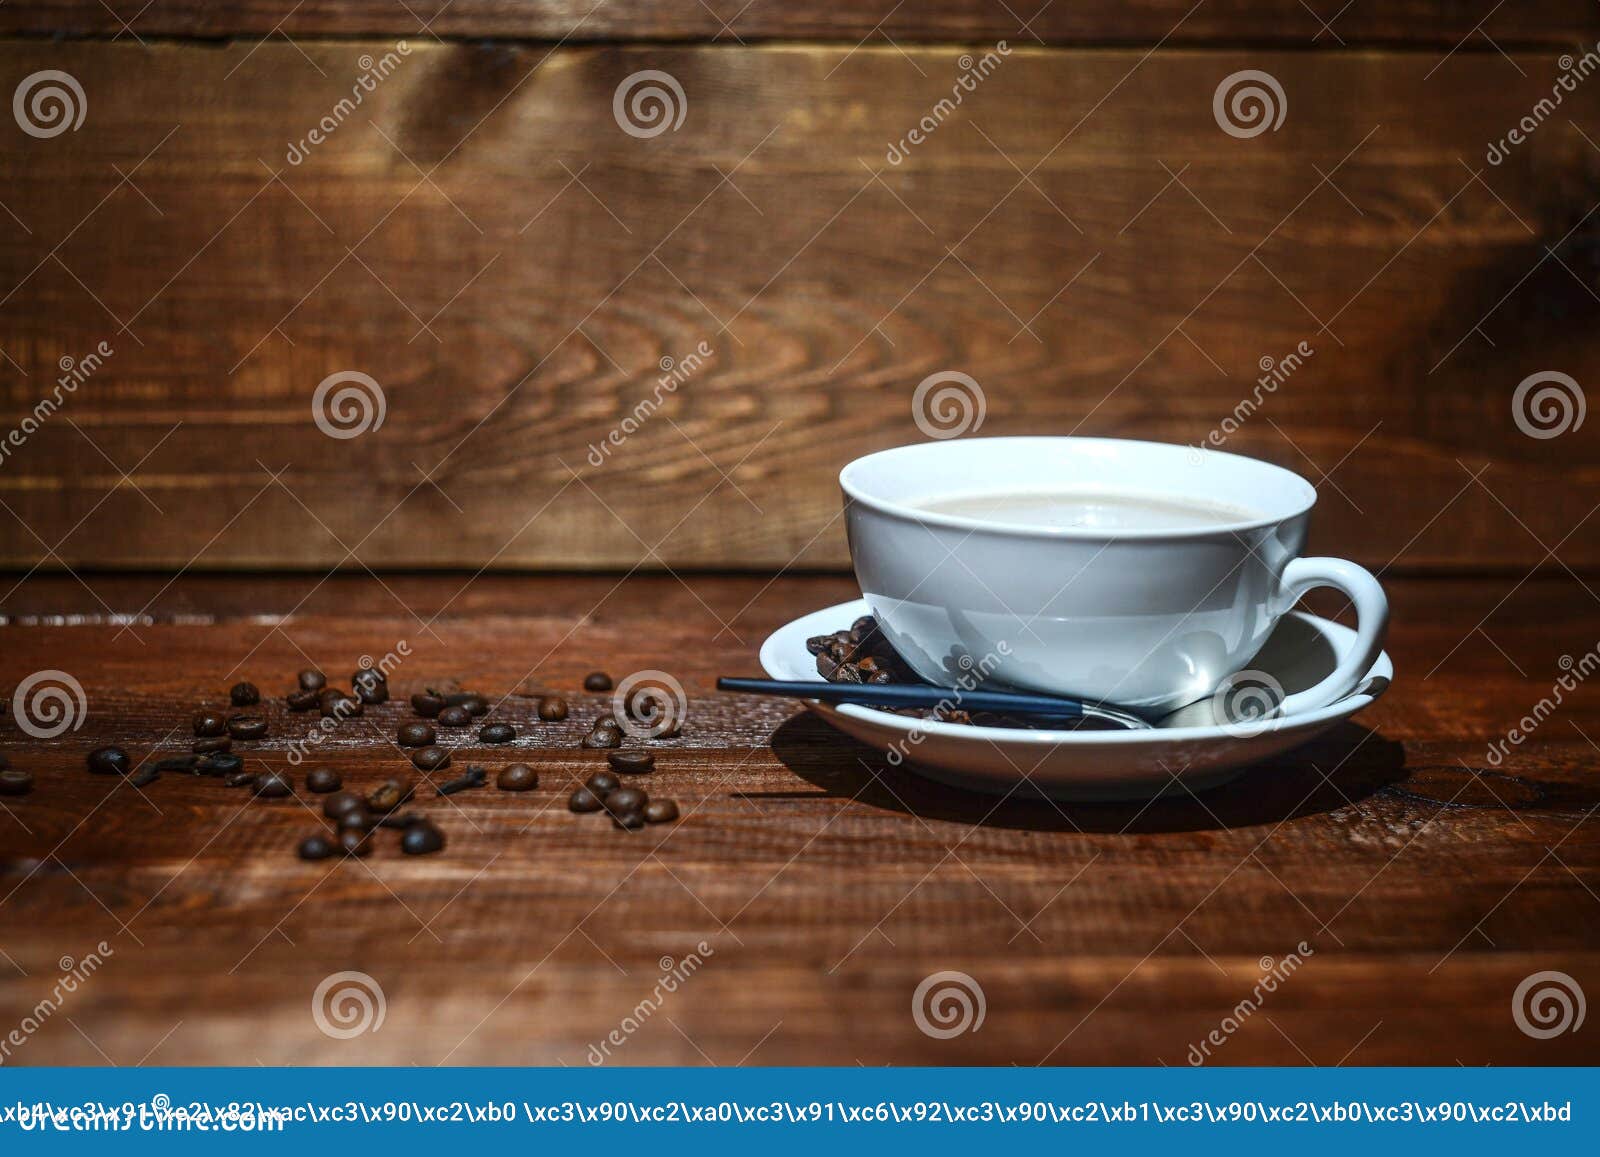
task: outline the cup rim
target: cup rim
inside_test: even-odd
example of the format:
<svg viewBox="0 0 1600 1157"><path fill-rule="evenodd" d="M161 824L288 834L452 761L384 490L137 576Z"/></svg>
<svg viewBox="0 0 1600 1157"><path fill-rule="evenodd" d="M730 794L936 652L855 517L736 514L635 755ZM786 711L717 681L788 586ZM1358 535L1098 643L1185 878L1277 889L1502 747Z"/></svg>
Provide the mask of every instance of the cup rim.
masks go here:
<svg viewBox="0 0 1600 1157"><path fill-rule="evenodd" d="M1297 473L1264 460L1202 447L1199 452L1242 463L1271 475L1300 491L1302 502L1294 509L1258 518L1197 527L1100 529L1073 527L1051 527L995 521L928 510L870 494L851 476L889 457L939 446L1012 443L1061 443L1123 447L1150 447L1163 452L1192 449L1181 444L1149 440L1061 435L976 438L909 443L874 452L852 460L840 470L839 483L847 498L878 511L925 525L969 532L985 532L1046 540L1105 542L1138 540L1175 541L1199 539L1271 528L1308 513L1315 506L1318 495L1314 485Z"/></svg>

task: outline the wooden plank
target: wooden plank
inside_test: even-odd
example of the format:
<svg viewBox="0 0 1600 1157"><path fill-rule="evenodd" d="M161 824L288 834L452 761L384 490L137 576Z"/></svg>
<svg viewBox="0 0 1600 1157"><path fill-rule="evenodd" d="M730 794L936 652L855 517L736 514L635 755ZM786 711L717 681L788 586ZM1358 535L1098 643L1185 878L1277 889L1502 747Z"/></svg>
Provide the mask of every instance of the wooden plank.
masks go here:
<svg viewBox="0 0 1600 1157"><path fill-rule="evenodd" d="M939 370L972 374L987 395L983 434L1075 432L1198 443L1259 402L1224 445L1298 469L1322 485L1312 549L1413 568L1597 566L1600 540L1579 521L1600 501L1594 421L1547 441L1524 436L1512 417L1517 384L1543 370L1595 381L1593 247L1598 86L1581 86L1497 167L1481 159L1549 91L1558 63L1546 55L1359 53L1013 51L921 145L907 135L963 75L960 50L826 47L515 48L369 43L142 47L123 42L0 45L8 75L56 67L84 80L89 114L76 133L0 140L10 218L0 225L0 400L11 428L51 390L57 363L111 345L104 363L0 469L0 563L89 566L835 567L846 560L834 475L854 455L923 437L911 411L914 386ZM1240 140L1218 127L1211 97L1226 76L1249 67L1280 77L1288 107L1280 130ZM311 419L317 385L341 370L370 374L386 396L385 424L349 441L323 436ZM619 128L612 98L629 75L665 70L686 93L682 127L644 140ZM1280 385L1259 386L1263 358L1280 364L1304 342L1312 352ZM387 74L354 110L337 111L369 65ZM668 389L658 364L691 362L711 351ZM614 448L605 439L635 413L640 427ZM321 145L308 137L324 116L337 119Z"/></svg>
<svg viewBox="0 0 1600 1157"><path fill-rule="evenodd" d="M784 705L714 695L716 674L750 670L758 640L789 616L849 596L845 579L611 578L397 577L387 590L369 578L93 578L93 595L68 578L32 578L4 601L13 616L0 631L0 690L47 665L81 676L89 705L83 729L42 743L0 720L0 748L40 784L0 813L0 1024L16 1024L53 984L61 958L110 947L106 965L8 1063L268 1063L578 1063L651 992L663 965L699 952L704 966L607 1063L1188 1063L1194 1047L1303 939L1304 963L1206 1063L1578 1063L1593 1053L1581 1033L1537 1041L1515 1028L1510 995L1530 973L1556 968L1587 981L1600 963L1600 842L1592 821L1600 697L1583 685L1496 769L1483 752L1563 671L1558 656L1600 636L1598 604L1574 581L1394 581L1396 686L1359 721L1214 793L1142 806L1001 804L922 781ZM516 756L537 764L543 783L526 797L490 791L419 800L450 838L439 857L404 858L386 843L363 864L303 864L291 850L319 822L302 800L252 801L213 782L166 776L142 791L83 771L85 749L115 740L137 755L180 745L191 711L243 675L274 695L311 660L337 676L404 639L413 652L391 677L396 692L451 677L496 696L536 684L565 691L576 709L565 724L536 723L528 699L504 698L494 713L520 727ZM686 815L678 826L629 835L563 808L563 791L602 760L574 744L602 699L576 691L584 672L672 671L690 697L684 735L660 744L650 791L678 798ZM384 1031L341 1042L319 1032L308 1009L319 980L351 968L375 976L388 1002ZM983 1031L937 1041L916 1030L910 996L924 976L949 968L974 976L988 1001ZM394 703L341 726L326 758L363 789L406 766L385 738L409 712ZM253 766L277 766L304 722L272 706L273 736L247 751ZM136 614L131 634L97 617L101 601ZM44 610L82 618L27 626ZM494 766L511 759L504 749L472 753Z"/></svg>
<svg viewBox="0 0 1600 1157"><path fill-rule="evenodd" d="M127 0L38 0L0 10L0 33L71 33L122 36L392 35L593 40L716 39L731 43L765 39L864 39L907 43L1009 37L1013 43L1209 43L1224 41L1329 48L1360 44L1485 45L1483 36L1509 47L1538 43L1569 46L1577 39L1592 41L1600 27L1592 8L1575 0L1558 0L1487 15L1462 5L1434 0L1412 0L1373 6L1287 6L1255 0L1147 0L1133 5L1110 2L1019 6L995 0L909 0L897 5L870 0L844 0L780 3L775 0L711 0L701 5L661 0L432 0L396 5L379 0L307 0L287 11L267 0L209 4L194 0L166 0L155 6Z"/></svg>

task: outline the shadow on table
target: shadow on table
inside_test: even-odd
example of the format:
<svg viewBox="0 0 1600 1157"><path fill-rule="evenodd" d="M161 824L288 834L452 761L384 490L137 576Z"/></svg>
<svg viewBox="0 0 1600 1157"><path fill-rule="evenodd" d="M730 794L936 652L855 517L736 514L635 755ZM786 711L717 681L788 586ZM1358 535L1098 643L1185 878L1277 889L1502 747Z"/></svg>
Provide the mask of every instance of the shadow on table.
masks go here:
<svg viewBox="0 0 1600 1157"><path fill-rule="evenodd" d="M1347 721L1303 747L1250 769L1234 781L1198 795L1183 793L1148 802L1090 803L999 797L950 787L888 763L879 752L837 731L807 711L784 722L773 735L772 747L777 758L795 774L831 796L929 818L1008 829L1134 833L1216 830L1275 823L1286 819L1332 811L1362 799L1405 777L1403 745ZM809 797L811 792L742 792L753 801Z"/></svg>

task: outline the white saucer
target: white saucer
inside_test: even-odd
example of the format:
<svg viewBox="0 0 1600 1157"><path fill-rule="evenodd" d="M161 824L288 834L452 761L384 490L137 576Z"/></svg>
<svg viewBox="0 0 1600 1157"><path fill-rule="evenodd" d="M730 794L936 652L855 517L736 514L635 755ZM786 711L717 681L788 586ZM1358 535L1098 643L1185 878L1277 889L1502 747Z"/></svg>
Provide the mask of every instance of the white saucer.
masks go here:
<svg viewBox="0 0 1600 1157"><path fill-rule="evenodd" d="M831 706L807 700L809 707L840 730L880 751L903 756L907 765L943 782L990 793L1086 800L1123 800L1209 789L1233 779L1249 765L1289 751L1356 714L1383 693L1394 673L1386 651L1378 657L1355 693L1323 708L1276 720L1250 735L1216 726L1130 731L1052 731L983 727L921 720L852 704ZM1352 629L1298 610L1284 617L1250 667L1274 677L1288 694L1313 686L1332 670L1338 658L1356 639ZM806 638L846 628L858 617L870 613L865 600L855 600L814 612L782 626L762 644L760 663L772 679L822 681L806 645Z"/></svg>

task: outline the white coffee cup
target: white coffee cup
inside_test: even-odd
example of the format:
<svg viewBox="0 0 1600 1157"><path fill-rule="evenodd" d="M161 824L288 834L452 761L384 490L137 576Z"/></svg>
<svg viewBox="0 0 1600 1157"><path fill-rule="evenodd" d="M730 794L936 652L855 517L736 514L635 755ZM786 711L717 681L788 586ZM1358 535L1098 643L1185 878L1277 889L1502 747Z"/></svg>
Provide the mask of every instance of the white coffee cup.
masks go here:
<svg viewBox="0 0 1600 1157"><path fill-rule="evenodd" d="M1300 476L1265 462L1225 453L1145 441L1070 437L964 438L898 447L854 460L840 474L851 554L862 592L894 647L921 677L941 686L971 685L971 680L1162 713L1206 697L1247 667L1281 616L1313 587L1332 586L1350 597L1359 623L1356 642L1322 683L1283 699L1278 712L1286 715L1326 705L1350 693L1382 651L1388 604L1378 580L1357 564L1336 558L1300 558L1317 491ZM1174 529L1051 528L922 509L921 504L945 499L1029 490L1109 493L1195 501L1249 513L1248 517Z"/></svg>

